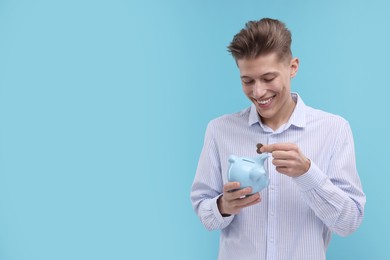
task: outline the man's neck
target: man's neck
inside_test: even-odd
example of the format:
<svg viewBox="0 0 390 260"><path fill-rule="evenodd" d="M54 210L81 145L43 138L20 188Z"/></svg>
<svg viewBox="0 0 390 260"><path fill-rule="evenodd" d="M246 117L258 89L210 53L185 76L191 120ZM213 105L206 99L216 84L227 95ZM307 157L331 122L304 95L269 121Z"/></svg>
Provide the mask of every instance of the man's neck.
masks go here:
<svg viewBox="0 0 390 260"><path fill-rule="evenodd" d="M294 110L296 105L296 101L291 97L292 98L287 100L289 101L283 106L283 110L282 111L278 111L280 112L278 117L277 117L270 119L261 118L263 124L267 125L269 127L273 130L275 131L276 130L281 126L286 123L287 123L291 116Z"/></svg>

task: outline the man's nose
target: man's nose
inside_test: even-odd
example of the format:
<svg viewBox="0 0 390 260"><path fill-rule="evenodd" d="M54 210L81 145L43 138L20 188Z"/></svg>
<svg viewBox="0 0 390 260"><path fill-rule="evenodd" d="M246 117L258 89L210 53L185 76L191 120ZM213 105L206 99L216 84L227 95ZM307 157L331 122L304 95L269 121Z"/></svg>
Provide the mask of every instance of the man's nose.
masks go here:
<svg viewBox="0 0 390 260"><path fill-rule="evenodd" d="M256 82L253 88L253 95L255 98L259 98L264 96L266 93L266 89L264 85L260 82Z"/></svg>

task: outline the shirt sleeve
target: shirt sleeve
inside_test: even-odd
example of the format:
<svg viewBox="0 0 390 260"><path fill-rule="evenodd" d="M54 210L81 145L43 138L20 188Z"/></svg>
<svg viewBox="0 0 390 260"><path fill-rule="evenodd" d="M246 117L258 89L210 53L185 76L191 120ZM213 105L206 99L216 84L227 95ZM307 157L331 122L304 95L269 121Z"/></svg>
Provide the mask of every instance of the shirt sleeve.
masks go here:
<svg viewBox="0 0 390 260"><path fill-rule="evenodd" d="M293 179L301 191L304 199L316 214L332 232L342 236L347 236L356 230L360 225L363 219L364 213L364 207L366 200L356 168L354 145L352 133L349 125L347 122L342 128L335 143L334 152L331 158L327 172L323 172L312 160L309 172Z"/></svg>
<svg viewBox="0 0 390 260"><path fill-rule="evenodd" d="M223 217L220 213L217 204L217 199L222 195L223 187L223 181L221 173L221 168L219 154L217 145L213 136L213 128L211 122L207 128L205 136L204 145L200 157L190 196L194 210L199 217L205 227L209 230L222 229L229 225L235 216Z"/></svg>

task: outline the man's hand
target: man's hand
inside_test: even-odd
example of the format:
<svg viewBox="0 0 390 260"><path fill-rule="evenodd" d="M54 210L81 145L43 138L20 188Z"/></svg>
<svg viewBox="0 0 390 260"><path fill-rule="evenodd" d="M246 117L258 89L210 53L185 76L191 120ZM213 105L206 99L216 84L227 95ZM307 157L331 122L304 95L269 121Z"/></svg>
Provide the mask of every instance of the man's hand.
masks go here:
<svg viewBox="0 0 390 260"><path fill-rule="evenodd" d="M267 152L272 153L273 158L272 163L276 166L276 170L280 173L284 174L291 177L297 177L305 173L309 170L311 163L309 159L303 154L295 144L289 143L276 143L278 144L263 145L260 149L261 153Z"/></svg>
<svg viewBox="0 0 390 260"><path fill-rule="evenodd" d="M224 185L224 191L223 195L219 198L217 202L219 210L222 215L226 214L230 215L239 213L241 209L258 203L262 200L259 193L254 194L250 196L245 196L252 192L251 186L240 190L236 190L240 188L240 183L236 182L229 182Z"/></svg>

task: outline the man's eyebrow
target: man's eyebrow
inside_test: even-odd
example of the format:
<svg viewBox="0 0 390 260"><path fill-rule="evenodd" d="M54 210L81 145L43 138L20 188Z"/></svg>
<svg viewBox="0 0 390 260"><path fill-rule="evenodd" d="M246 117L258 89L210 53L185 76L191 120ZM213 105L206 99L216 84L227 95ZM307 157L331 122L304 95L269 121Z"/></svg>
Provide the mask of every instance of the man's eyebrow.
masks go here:
<svg viewBox="0 0 390 260"><path fill-rule="evenodd" d="M261 75L262 77L272 75L270 76L275 76L280 74L277 72L268 72L266 73Z"/></svg>
<svg viewBox="0 0 390 260"><path fill-rule="evenodd" d="M268 72L266 73L265 73L261 75L260 76L260 77L271 76L276 76L280 74L277 72ZM241 78L251 78L251 77L246 75L242 75L242 76L239 77Z"/></svg>

